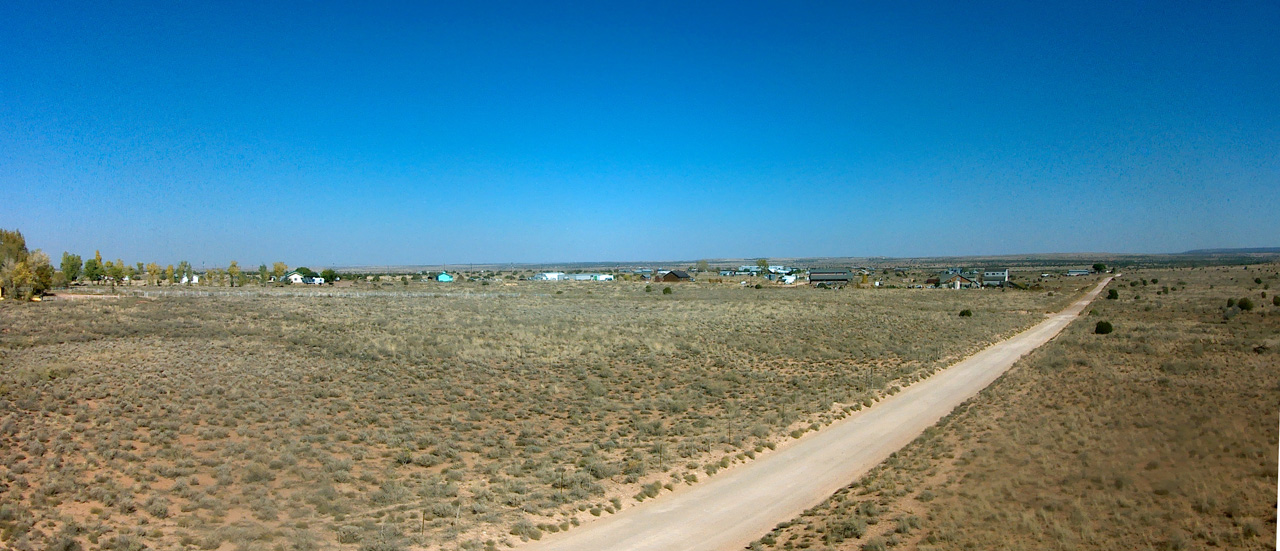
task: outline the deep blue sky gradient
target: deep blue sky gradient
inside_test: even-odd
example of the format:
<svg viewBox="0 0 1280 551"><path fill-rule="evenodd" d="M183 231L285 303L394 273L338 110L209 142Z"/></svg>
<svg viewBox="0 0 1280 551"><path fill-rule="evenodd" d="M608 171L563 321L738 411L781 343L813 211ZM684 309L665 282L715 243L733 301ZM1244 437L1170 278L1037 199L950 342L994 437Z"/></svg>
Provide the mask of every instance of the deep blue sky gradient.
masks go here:
<svg viewBox="0 0 1280 551"><path fill-rule="evenodd" d="M312 265L529 262L776 256L908 256L1090 251L1173 252L1194 248L1280 246L1280 3L913 3L884 6L850 2L494 3L94 3L10 2L0 6L0 225L23 230L33 247L136 261Z"/></svg>

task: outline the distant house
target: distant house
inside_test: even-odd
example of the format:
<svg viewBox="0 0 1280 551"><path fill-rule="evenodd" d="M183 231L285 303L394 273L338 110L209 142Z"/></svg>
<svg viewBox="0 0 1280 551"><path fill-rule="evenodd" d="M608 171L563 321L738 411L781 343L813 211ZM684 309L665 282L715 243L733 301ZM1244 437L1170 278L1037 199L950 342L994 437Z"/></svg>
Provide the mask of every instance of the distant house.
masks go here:
<svg viewBox="0 0 1280 551"><path fill-rule="evenodd" d="M1009 281L1009 269L1003 269L1001 270L985 270L982 275L982 285L987 286L1005 286Z"/></svg>
<svg viewBox="0 0 1280 551"><path fill-rule="evenodd" d="M1092 271L1085 269L1071 269L1073 270L1068 270L1067 275L1070 276L1084 276L1089 275Z"/></svg>
<svg viewBox="0 0 1280 551"><path fill-rule="evenodd" d="M442 272L435 277L438 282L453 282L455 278L446 272Z"/></svg>
<svg viewBox="0 0 1280 551"><path fill-rule="evenodd" d="M810 270L809 275L809 280L811 284L843 285L852 282L854 276L849 270L829 270Z"/></svg>
<svg viewBox="0 0 1280 551"><path fill-rule="evenodd" d="M686 272L681 270L673 270L666 273L661 276L661 281L666 282L674 282L691 281L692 279L690 275Z"/></svg>
<svg viewBox="0 0 1280 551"><path fill-rule="evenodd" d="M533 278L534 280L547 281L556 281L566 279L566 274L563 272L546 272L537 274Z"/></svg>
<svg viewBox="0 0 1280 551"><path fill-rule="evenodd" d="M954 274L949 276L940 276L941 281L939 286L946 288L960 289L965 288L974 288L979 286L976 281L961 274Z"/></svg>
<svg viewBox="0 0 1280 551"><path fill-rule="evenodd" d="M290 271L283 276L284 280L294 284L302 284L306 283L307 278L297 271Z"/></svg>

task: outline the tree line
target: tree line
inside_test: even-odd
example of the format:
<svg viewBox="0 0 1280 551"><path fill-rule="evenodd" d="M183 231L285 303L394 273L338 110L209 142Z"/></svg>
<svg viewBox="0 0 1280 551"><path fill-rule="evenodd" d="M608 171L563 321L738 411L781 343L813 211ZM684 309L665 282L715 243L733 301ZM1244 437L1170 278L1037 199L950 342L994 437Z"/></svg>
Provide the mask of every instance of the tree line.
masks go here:
<svg viewBox="0 0 1280 551"><path fill-rule="evenodd" d="M264 286L273 281L287 285L285 276L290 270L284 262L275 262L270 268L264 263L255 272L245 270L234 260L225 268L210 269L198 274L188 261L162 266L157 262L128 264L122 260L104 260L100 251L96 251L93 258L84 261L80 255L64 252L58 267L54 267L48 255L38 249L33 251L28 249L21 231L0 229L0 297L27 299L41 296L50 289L67 287L74 283L105 284L116 285L141 281L146 285L212 285L236 287L255 283ZM339 275L329 268L318 274L304 266L294 270L304 277L321 277L331 284Z"/></svg>

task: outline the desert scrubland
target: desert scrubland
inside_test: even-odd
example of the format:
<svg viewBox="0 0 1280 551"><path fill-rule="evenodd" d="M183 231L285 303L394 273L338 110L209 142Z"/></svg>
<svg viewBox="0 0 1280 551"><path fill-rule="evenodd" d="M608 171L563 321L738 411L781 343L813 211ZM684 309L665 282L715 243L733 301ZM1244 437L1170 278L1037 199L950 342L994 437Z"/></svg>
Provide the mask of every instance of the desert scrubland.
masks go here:
<svg viewBox="0 0 1280 551"><path fill-rule="evenodd" d="M1114 300L1103 297L1057 338L1021 360L1008 374L863 478L751 545L756 549L870 550L887 549L1274 549L1276 538L1277 448L1280 401L1280 311L1272 288L1280 286L1280 266L1273 265L1130 271L1108 287L1117 292ZM1097 334L1099 321L1113 326L1110 334Z"/></svg>
<svg viewBox="0 0 1280 551"><path fill-rule="evenodd" d="M755 288L708 284L676 285L671 295L633 283L542 284L454 287L441 296L303 297L287 294L133 297L0 304L0 528L4 546L15 549L307 549L494 548L542 536L697 481L874 402L876 398L1042 319L1095 280L1078 277L1039 291Z"/></svg>

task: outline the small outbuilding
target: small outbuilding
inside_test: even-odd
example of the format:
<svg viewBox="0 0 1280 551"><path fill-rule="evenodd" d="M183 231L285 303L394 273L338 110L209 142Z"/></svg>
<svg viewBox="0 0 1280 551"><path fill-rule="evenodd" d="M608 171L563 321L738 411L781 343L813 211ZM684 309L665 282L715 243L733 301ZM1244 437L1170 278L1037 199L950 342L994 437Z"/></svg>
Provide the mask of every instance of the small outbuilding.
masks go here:
<svg viewBox="0 0 1280 551"><path fill-rule="evenodd" d="M436 281L441 282L453 282L455 278L446 272L442 272L436 276Z"/></svg>

